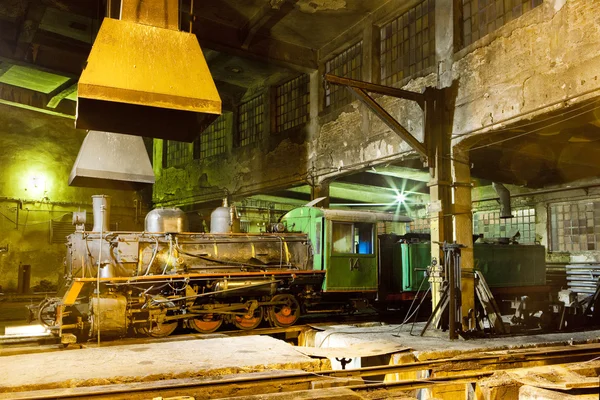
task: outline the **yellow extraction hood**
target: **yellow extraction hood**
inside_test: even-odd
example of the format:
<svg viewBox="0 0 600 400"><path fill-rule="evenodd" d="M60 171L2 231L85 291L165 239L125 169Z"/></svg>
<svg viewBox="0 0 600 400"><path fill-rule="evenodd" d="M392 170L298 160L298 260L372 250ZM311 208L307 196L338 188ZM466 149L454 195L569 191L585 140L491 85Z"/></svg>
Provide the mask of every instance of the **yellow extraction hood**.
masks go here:
<svg viewBox="0 0 600 400"><path fill-rule="evenodd" d="M101 26L78 84L76 128L90 129L181 141L191 141L221 114L221 100L195 35L178 30L178 0L123 0L120 20L105 18Z"/></svg>

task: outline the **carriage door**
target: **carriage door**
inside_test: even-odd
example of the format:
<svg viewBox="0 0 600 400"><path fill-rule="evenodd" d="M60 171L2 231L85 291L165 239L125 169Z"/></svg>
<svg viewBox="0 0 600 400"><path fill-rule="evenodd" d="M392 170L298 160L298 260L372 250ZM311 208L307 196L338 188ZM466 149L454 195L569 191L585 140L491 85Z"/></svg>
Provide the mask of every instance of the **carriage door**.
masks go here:
<svg viewBox="0 0 600 400"><path fill-rule="evenodd" d="M377 258L375 250L374 233L374 224L358 222L340 222L332 221L331 249L330 264L328 269L325 291L372 291L377 289Z"/></svg>

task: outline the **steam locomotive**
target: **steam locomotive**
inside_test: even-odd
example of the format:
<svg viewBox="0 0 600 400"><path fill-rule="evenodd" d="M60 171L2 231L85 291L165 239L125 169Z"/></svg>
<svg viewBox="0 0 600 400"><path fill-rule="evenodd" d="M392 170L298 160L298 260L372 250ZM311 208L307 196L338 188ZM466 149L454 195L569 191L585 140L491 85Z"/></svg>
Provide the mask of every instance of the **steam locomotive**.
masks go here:
<svg viewBox="0 0 600 400"><path fill-rule="evenodd" d="M409 222L410 218L394 214L325 209L309 206L296 208L285 214L269 233L231 233L236 218L230 207L219 207L211 215L211 233L187 233L185 215L179 209L156 209L147 214L145 232L123 232L105 231L110 219L110 197L94 195L94 228L86 232L82 215L74 214L75 233L68 236L64 286L58 297L45 299L36 310L39 320L66 344L100 335L120 337L136 332L153 337L167 337L181 324L200 333L214 333L224 322L244 330L255 329L265 320L275 327L290 327L304 314L361 309L374 301L387 302L412 298L417 290L426 283L425 268L431 258L426 247L412 246L389 237L377 237L377 224L384 221ZM531 254L543 261L543 246L531 246ZM544 276L531 282L515 282L515 284L543 284ZM527 276L516 270L514 276ZM501 265L490 269L503 271Z"/></svg>
<svg viewBox="0 0 600 400"><path fill-rule="evenodd" d="M121 232L105 231L110 219L110 197L93 195L94 213L94 226L91 231L85 231L84 218L78 213L74 214L75 233L68 236L64 286L58 297L45 299L36 310L39 320L66 343L97 336L125 336L133 331L153 337L169 336L180 323L201 333L215 332L224 322L241 329L255 329L264 319L273 326L284 327L293 325L303 313L342 310L363 305L377 296L378 264L376 225L378 221L409 222L409 218L390 214L329 210L303 206L289 212L273 228L271 233L248 234L232 233L230 207L220 207L211 214L211 233L188 233L184 214L178 209L156 209L147 215L145 232Z"/></svg>

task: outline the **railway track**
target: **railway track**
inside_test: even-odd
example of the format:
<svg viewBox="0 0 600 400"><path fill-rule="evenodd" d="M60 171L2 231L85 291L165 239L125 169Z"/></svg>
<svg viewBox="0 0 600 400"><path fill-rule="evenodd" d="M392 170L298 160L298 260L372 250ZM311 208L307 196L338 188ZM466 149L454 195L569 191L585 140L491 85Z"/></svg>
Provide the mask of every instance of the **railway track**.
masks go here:
<svg viewBox="0 0 600 400"><path fill-rule="evenodd" d="M238 336L261 335L266 335L291 339L297 338L300 333L306 330L311 329L310 325L295 325L295 326L284 328L261 328L247 331L243 330L232 330L209 334L183 333L170 336L164 338L132 337L110 340L106 340L100 343L102 347L106 347L135 344L146 344L182 341L198 339L208 339L226 336L234 337ZM90 348L98 346L97 342L93 341L72 345L66 346L60 343L60 339L52 336L28 336L16 338L0 339L0 356L41 353L52 351L63 351L88 347Z"/></svg>
<svg viewBox="0 0 600 400"><path fill-rule="evenodd" d="M483 378L491 375L497 370L526 367L541 364L554 364L587 361L595 359L600 355L600 344L591 344L492 352L483 354L462 356L396 365L384 365L351 370L331 370L318 372L294 371L273 371L233 376L201 379L181 379L87 387L65 388L25 392L1 393L0 399L26 400L58 398L81 399L147 399L158 397L190 396L200 398L212 398L304 390L332 386L345 386L346 390L357 392L378 389L397 391L429 387L441 384L456 383L474 383ZM373 379L384 375L410 372L425 371L431 377L386 383Z"/></svg>
<svg viewBox="0 0 600 400"><path fill-rule="evenodd" d="M384 317L385 322L381 322L382 319L374 315L356 315L354 316L343 316L331 321L331 316L327 319L319 317L309 317L305 319L306 324L299 324L288 327L271 327L248 330L238 330L240 329L218 331L210 334L190 333L182 329L179 333L162 338L140 337L129 337L102 341L100 346L104 347L133 344L145 344L191 340L196 339L208 339L226 336L234 337L256 335L267 335L297 344L296 340L301 333L312 328L312 324L347 324L396 322ZM37 335L29 336L22 336L15 338L0 336L0 357L11 355L40 353L76 349L83 347L96 347L98 342L92 341L66 346L60 344L60 339L49 334L44 336Z"/></svg>

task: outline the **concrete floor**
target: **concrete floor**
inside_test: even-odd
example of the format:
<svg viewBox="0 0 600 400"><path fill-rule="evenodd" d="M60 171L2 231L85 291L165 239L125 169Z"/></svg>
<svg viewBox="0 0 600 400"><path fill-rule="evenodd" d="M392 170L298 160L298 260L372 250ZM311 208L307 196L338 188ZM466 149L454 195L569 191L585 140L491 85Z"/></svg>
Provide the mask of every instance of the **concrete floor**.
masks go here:
<svg viewBox="0 0 600 400"><path fill-rule="evenodd" d="M416 352L429 352L435 349L442 349L449 352L461 352L488 347L499 348L514 348L543 343L567 343L571 341L579 342L600 340L600 330L594 330L582 332L568 332L522 335L509 336L492 338L482 338L467 340L462 339L448 340L448 333L437 330L428 330L424 336L418 336L425 323L417 323L412 331L410 325L389 325L374 323L372 324L340 325L329 326L325 325L317 325L314 334L314 346L319 347L345 347L355 343L379 341L393 342L399 345L409 347Z"/></svg>
<svg viewBox="0 0 600 400"><path fill-rule="evenodd" d="M381 348L410 348L415 357L422 361L439 358L452 357L462 354L496 350L512 349L573 343L587 343L600 341L600 330L581 332L573 332L521 335L492 338L466 339L449 340L447 332L428 330L425 336L418 336L425 323L417 323L411 333L411 325L386 325L382 324L319 326L315 326L315 330L308 333L304 345L325 348L358 348L363 344L373 348L376 343ZM330 359L333 369L342 368L336 358L346 357L351 358L354 354L338 354ZM358 356L350 363L345 368L359 368L363 366Z"/></svg>
<svg viewBox="0 0 600 400"><path fill-rule="evenodd" d="M301 353L302 349L294 347L283 341L266 336L227 337L113 346L1 357L0 392L20 391L183 378L189 378L272 370L299 369L307 371L342 368L336 358L353 358L347 369L372 365L376 357L363 357L367 354L391 354L396 351L411 349L416 359L423 360L454 356L458 354L555 344L592 342L600 339L600 331L577 332L505 337L493 339L457 340L451 341L447 339L447 333L431 331L425 337L415 336L420 331L418 323L411 336L409 326L373 324L319 326L305 338L305 345L325 348L338 349L332 358L312 358Z"/></svg>
<svg viewBox="0 0 600 400"><path fill-rule="evenodd" d="M247 337L226 337L214 339L201 339L162 343L140 344L60 351L50 353L18 355L1 357L0 392L7 392L146 381L221 375L245 372L252 372L277 369L299 369L307 371L318 371L324 368L329 370L329 365L323 366L323 360L313 359L294 350L294 347L285 342L266 336L249 336Z"/></svg>

